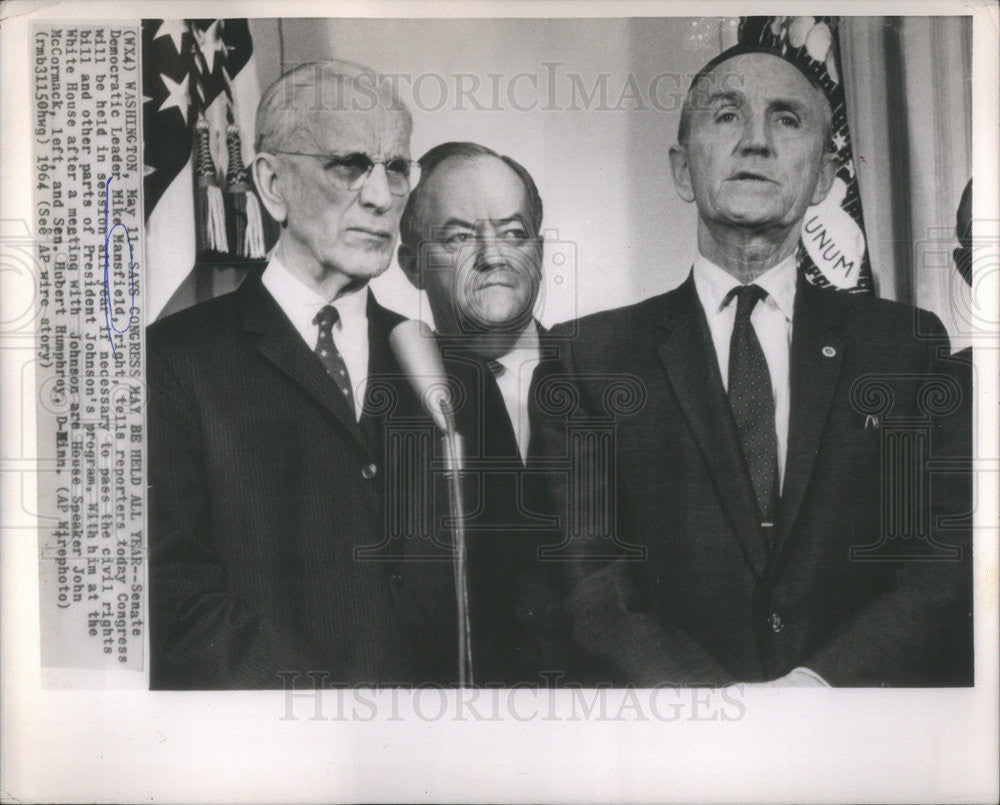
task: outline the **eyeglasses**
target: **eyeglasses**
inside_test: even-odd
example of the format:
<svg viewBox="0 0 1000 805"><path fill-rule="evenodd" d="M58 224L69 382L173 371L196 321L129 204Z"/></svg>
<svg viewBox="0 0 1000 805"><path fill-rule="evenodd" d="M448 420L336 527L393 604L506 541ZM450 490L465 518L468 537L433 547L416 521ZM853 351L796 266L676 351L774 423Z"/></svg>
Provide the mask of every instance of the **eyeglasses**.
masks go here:
<svg viewBox="0 0 1000 805"><path fill-rule="evenodd" d="M353 153L345 155L324 154L283 150L274 150L274 153L315 158L325 162L325 171L333 184L340 190L356 192L364 185L376 165L383 165L389 190L392 195L399 196L405 195L419 182L420 166L418 162L400 158L374 160L365 153Z"/></svg>

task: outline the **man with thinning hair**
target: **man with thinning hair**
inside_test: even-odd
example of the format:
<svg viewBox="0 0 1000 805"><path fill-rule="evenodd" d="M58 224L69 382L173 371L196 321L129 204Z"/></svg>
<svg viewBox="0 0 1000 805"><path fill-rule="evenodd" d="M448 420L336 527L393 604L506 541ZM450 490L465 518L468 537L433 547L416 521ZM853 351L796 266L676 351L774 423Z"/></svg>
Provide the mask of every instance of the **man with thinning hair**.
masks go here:
<svg viewBox="0 0 1000 805"><path fill-rule="evenodd" d="M830 104L814 78L781 54L739 45L711 61L691 83L669 162L678 194L697 206L697 257L686 281L676 289L632 306L594 315L552 333L564 342L555 381L572 382L579 405L574 411L542 410L544 452L568 456L583 439L568 444L567 429L575 423L608 420L607 378L624 378L636 385L635 406L613 413L614 455L601 463L584 448L568 476L553 475L558 513L575 528L553 554L565 557L573 586L567 605L576 643L605 660L613 681L638 685L759 683L862 686L963 684L971 672L967 653L958 664L950 654L951 635L968 623L962 591L971 557L962 482L930 474L929 456L949 457L957 428L941 419L963 415L956 386L941 369L939 359L949 351L947 335L935 315L902 304L816 287L797 273L796 251L805 210L825 198L835 177L836 158L829 148ZM614 515L593 530L594 513Z"/></svg>
<svg viewBox="0 0 1000 805"><path fill-rule="evenodd" d="M518 162L476 142L446 142L421 156L421 182L411 195L402 216L399 264L416 288L426 291L447 373L460 391L456 422L464 444L469 571L475 683L546 684L565 673L561 605L536 551L544 520L533 511L528 497L539 476L531 471L529 400L535 389L534 378L546 347L547 332L534 316L542 279L542 200L532 175Z"/></svg>
<svg viewBox="0 0 1000 805"><path fill-rule="evenodd" d="M409 150L411 115L368 69L342 62L315 62L290 70L265 92L259 107L253 176L260 198L280 227L280 237L263 271L253 271L236 291L158 321L148 330L151 537L151 680L155 688L275 688L313 685L450 683L457 676L455 603L450 561L407 561L407 549L428 547L399 539L394 550L378 550L393 536L388 511L406 513L408 489L390 482L394 468L384 460L392 422L420 419L420 407L389 347L388 333L402 318L379 305L367 285L390 265L402 210L416 177Z"/></svg>

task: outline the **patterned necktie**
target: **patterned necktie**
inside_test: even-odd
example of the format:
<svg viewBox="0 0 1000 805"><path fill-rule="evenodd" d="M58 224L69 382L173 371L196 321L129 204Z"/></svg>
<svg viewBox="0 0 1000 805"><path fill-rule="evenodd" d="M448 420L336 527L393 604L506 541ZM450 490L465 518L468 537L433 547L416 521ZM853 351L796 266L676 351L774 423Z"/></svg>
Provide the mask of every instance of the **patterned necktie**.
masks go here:
<svg viewBox="0 0 1000 805"><path fill-rule="evenodd" d="M336 308L331 305L322 307L313 320L313 324L318 325L319 333L315 352L322 362L328 373L333 379L342 393L351 410L354 411L354 400L351 380L343 359L332 338L332 328L340 317Z"/></svg>
<svg viewBox="0 0 1000 805"><path fill-rule="evenodd" d="M751 313L756 304L768 294L761 287L754 284L735 287L727 296L723 304L728 305L734 296L738 299L730 347L729 364L728 397L737 427L744 457L760 509L762 523L773 523L778 495L777 439L775 425L775 409L769 372L765 356L750 320Z"/></svg>

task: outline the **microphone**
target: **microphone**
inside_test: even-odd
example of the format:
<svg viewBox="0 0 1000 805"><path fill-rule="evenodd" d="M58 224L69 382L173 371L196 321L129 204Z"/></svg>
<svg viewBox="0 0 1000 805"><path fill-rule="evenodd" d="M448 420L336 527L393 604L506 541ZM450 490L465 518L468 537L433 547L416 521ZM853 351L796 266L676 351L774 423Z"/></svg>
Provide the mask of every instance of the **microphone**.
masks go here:
<svg viewBox="0 0 1000 805"><path fill-rule="evenodd" d="M441 432L446 434L454 430L453 402L444 367L432 330L421 321L407 320L397 325L389 334L390 347L425 409Z"/></svg>
<svg viewBox="0 0 1000 805"><path fill-rule="evenodd" d="M460 688L473 685L470 623L466 555L465 517L460 475L462 468L462 450L461 437L455 426L453 401L442 359L433 332L421 321L407 320L397 325L389 334L390 347L426 411L442 434L454 542L452 555L458 620L458 677Z"/></svg>

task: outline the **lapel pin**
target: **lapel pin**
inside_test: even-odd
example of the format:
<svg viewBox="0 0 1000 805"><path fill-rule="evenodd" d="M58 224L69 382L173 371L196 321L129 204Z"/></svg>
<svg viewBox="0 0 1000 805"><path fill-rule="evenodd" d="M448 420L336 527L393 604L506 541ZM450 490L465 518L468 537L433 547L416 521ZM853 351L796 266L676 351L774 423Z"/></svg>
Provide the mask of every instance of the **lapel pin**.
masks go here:
<svg viewBox="0 0 1000 805"><path fill-rule="evenodd" d="M868 414L866 417L865 425L865 429L876 429L880 428L880 419L878 415Z"/></svg>
<svg viewBox="0 0 1000 805"><path fill-rule="evenodd" d="M826 357L830 358L836 356L836 349L832 346L827 345L822 348L822 354Z"/></svg>

